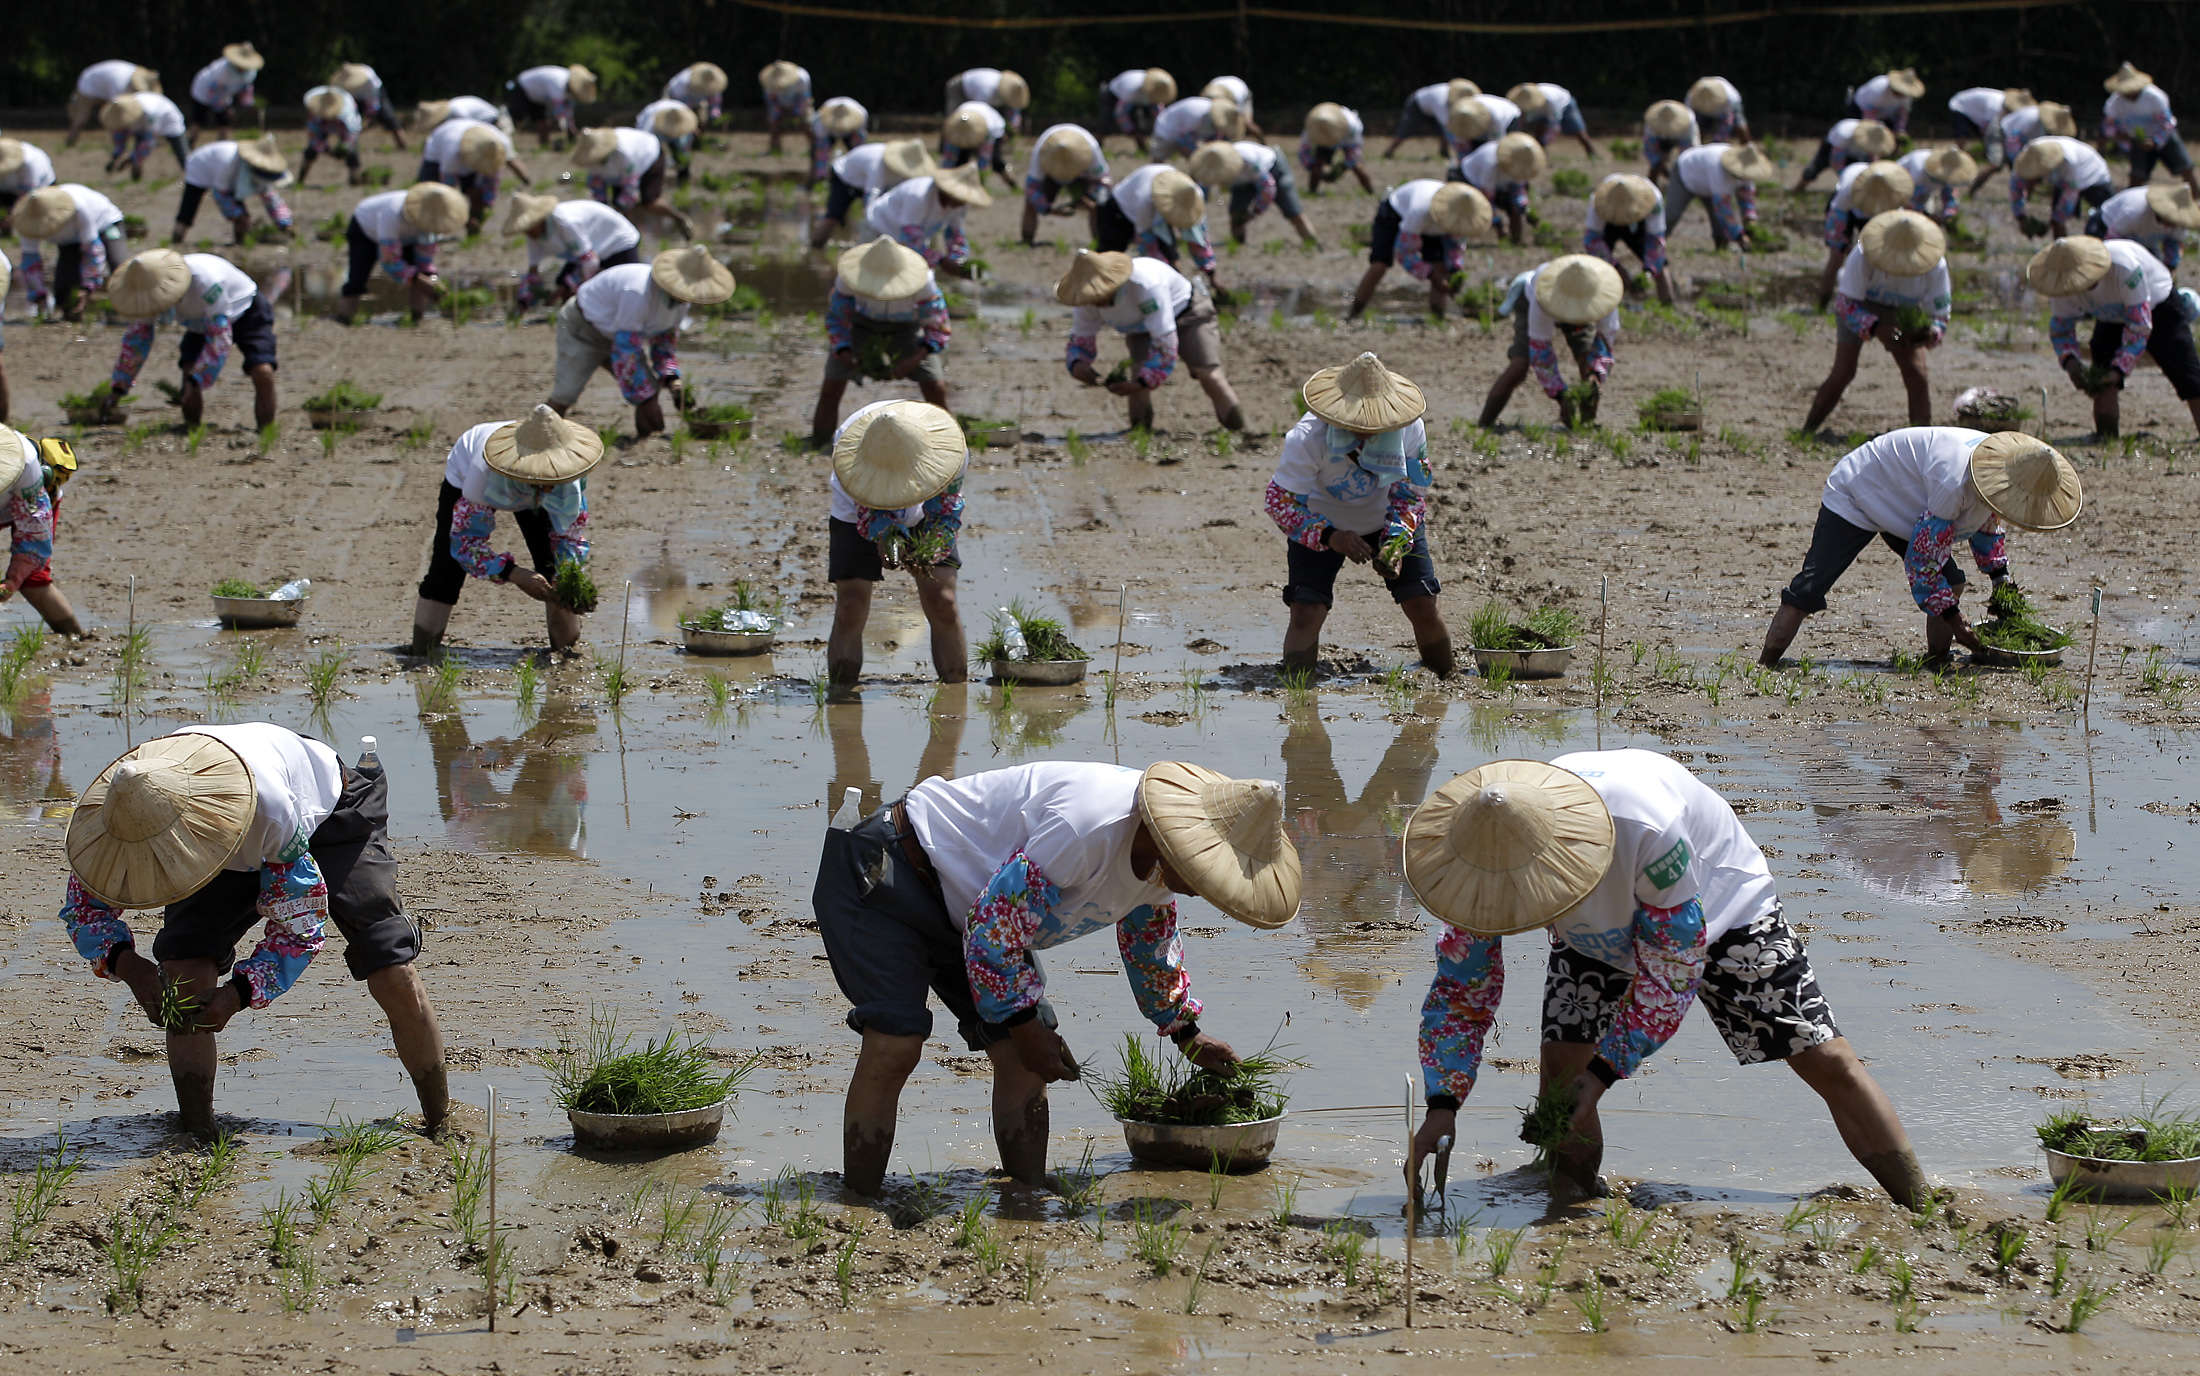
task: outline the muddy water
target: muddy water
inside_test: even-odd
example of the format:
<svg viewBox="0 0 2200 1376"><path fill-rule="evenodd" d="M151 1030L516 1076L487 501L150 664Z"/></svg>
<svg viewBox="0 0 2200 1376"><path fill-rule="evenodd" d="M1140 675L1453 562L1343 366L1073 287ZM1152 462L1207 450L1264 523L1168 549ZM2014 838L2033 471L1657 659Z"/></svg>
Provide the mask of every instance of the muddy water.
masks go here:
<svg viewBox="0 0 2200 1376"><path fill-rule="evenodd" d="M177 626L156 637L177 685L157 687L137 736L198 715L263 716L350 743L374 733L391 776L394 835L528 863L592 860L648 913L545 954L545 983L505 1026L450 1030L488 1068L457 1077L456 1092L477 1102L491 1081L505 1098L521 1197L624 1190L626 1171L572 1158L566 1128L524 1056L603 1002L645 1031L677 1016L729 1048L793 1048L757 1080L720 1145L659 1168L693 1182L835 1166L839 1090L854 1048L807 922L807 891L824 818L846 787L874 807L932 772L969 772L1044 756L1144 762L1173 755L1282 782L1306 872L1306 911L1290 930L1264 935L1187 902L1189 961L1212 1030L1245 1048L1273 1041L1306 1061L1272 1176L1229 1186L1247 1204L1294 1176L1309 1211L1362 1214L1392 1232L1401 1200L1394 1172L1433 931L1395 879L1394 847L1407 810L1434 784L1495 754L1551 754L1598 743L1592 717L1430 699L1396 720L1364 693L1294 706L1272 697L1186 691L1120 705L1112 725L1095 691L885 688L819 710L782 661L726 661L730 706L714 718L691 683L636 693L616 715L595 700L553 695L523 711L510 698L467 697L451 712L424 711L413 683L367 684L319 724L291 697L212 705L191 691L214 634ZM2155 1033L2063 976L1979 950L1962 924L2018 916L2044 888L2121 904L2187 891L2185 821L2137 805L2179 798L2189 744L2131 728L1830 731L1777 757L1711 730L1679 747L1605 726L1601 744L1671 748L1739 804L1782 878L1788 916L1810 930L1817 967L1842 1024L1900 1106L1930 1171L1949 1181L1996 1190L2036 1188L2030 1128L2063 1081L2035 1059L2106 1050L2144 1066L2183 1062ZM1699 1013L1641 1075L1608 1098L1609 1170L1675 1196L1777 1202L1834 1180L1861 1180L1810 1094L1779 1067L1738 1068ZM330 951L291 997L223 1037L222 1105L264 1135L309 1134L330 1116L372 1116L410 1099L384 1047L316 1034L316 1011L361 996ZM1523 1173L1513 1114L1531 1096L1541 942L1512 942L1513 978L1453 1174L1454 1197L1494 1222L1521 1221L1543 1207ZM69 797L126 743L123 723L97 700L32 696L0 733L0 827L14 844L63 829ZM900 1160L910 1170L983 1169L992 1159L981 1062L938 1039L904 1102ZM159 1063L112 1054L136 1037L117 1008L108 1027L57 1053L84 1081L142 1083L128 1106L61 1104L60 1117L105 1160L141 1151L168 1093ZM1103 1064L1139 1025L1111 948L1087 941L1050 961L1053 995L1072 1047ZM459 979L467 943L523 939L494 914L429 912L432 979ZM1092 1098L1067 1085L1056 1097L1057 1160L1090 1138L1106 1164L1125 1165L1114 1129ZM873 625L885 666L914 669L921 625ZM19 966L70 963L56 929L38 926L6 956ZM0 1124L11 1138L52 1130L56 1105L12 1103ZM681 589L639 589L637 622L661 627ZM2102 1089L2104 1107L2129 1109L2141 1090L2127 1079ZM634 652L645 682L677 653L649 645Z"/></svg>

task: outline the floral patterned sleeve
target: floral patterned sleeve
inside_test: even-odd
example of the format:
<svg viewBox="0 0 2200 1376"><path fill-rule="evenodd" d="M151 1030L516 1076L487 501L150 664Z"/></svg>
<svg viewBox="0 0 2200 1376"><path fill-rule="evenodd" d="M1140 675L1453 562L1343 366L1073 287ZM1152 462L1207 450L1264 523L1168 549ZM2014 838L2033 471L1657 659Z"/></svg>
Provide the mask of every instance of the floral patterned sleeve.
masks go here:
<svg viewBox="0 0 2200 1376"><path fill-rule="evenodd" d="M940 260L953 265L967 264L972 254L960 213L946 223L943 234L944 250Z"/></svg>
<svg viewBox="0 0 2200 1376"><path fill-rule="evenodd" d="M1662 272L1667 268L1666 235L1648 234L1645 239L1645 251L1643 260L1645 270L1653 274Z"/></svg>
<svg viewBox="0 0 2200 1376"><path fill-rule="evenodd" d="M2012 216L2020 220L2025 216L2027 204L2032 187L2031 183L2019 177L2011 170L2009 177L2008 187Z"/></svg>
<svg viewBox="0 0 2200 1376"><path fill-rule="evenodd" d="M191 380L203 390L212 386L218 378L232 350L233 334L228 317L216 315L207 321L202 334L204 342L200 355L190 375Z"/></svg>
<svg viewBox="0 0 2200 1376"><path fill-rule="evenodd" d="M929 352L938 353L946 351L952 336L951 322L944 293L935 282L926 295L918 303L916 320L924 343Z"/></svg>
<svg viewBox="0 0 2200 1376"><path fill-rule="evenodd" d="M1448 926L1437 942L1437 972L1423 1004L1418 1040L1425 1095L1430 1101L1447 1100L1454 1106L1467 1098L1477 1080L1484 1043L1496 1019L1504 985L1501 938L1476 936Z"/></svg>
<svg viewBox="0 0 2200 1376"><path fill-rule="evenodd" d="M1303 168L1310 173L1318 169L1317 149L1303 133L1298 145L1298 160Z"/></svg>
<svg viewBox="0 0 2200 1376"><path fill-rule="evenodd" d="M1276 178L1272 172L1262 171L1253 197L1246 214L1248 220L1264 213L1275 204L1278 186Z"/></svg>
<svg viewBox="0 0 2200 1376"><path fill-rule="evenodd" d="M1316 551L1326 549L1326 534L1332 527L1330 522L1312 512L1304 494L1292 492L1271 480L1265 492L1265 508L1275 523L1290 540Z"/></svg>
<svg viewBox="0 0 2200 1376"><path fill-rule="evenodd" d="M115 364L110 376L111 389L116 396L127 393L133 386L149 356L156 330L155 321L149 318L135 321L125 330Z"/></svg>
<svg viewBox="0 0 2200 1376"><path fill-rule="evenodd" d="M2122 307L2120 313L2123 329L2119 348L2109 365L2129 378L2137 365L2138 359L2145 351L2152 332L2152 305L2142 300Z"/></svg>
<svg viewBox="0 0 2200 1376"><path fill-rule="evenodd" d="M1975 564L1980 571L1992 577L2004 576L2007 571L2007 561L2005 535L1997 521L1973 533L1968 540Z"/></svg>
<svg viewBox="0 0 2200 1376"><path fill-rule="evenodd" d="M1841 329L1865 341L1872 340L1879 318L1867 303L1838 292L1833 297L1833 312Z"/></svg>
<svg viewBox="0 0 2200 1376"><path fill-rule="evenodd" d="M1394 253L1396 266L1416 279L1427 281L1435 269L1422 255L1427 243L1423 236L1400 232L1397 237Z"/></svg>
<svg viewBox="0 0 2200 1376"><path fill-rule="evenodd" d="M72 872L67 882L64 902L59 915L78 954L93 965L94 973L104 978L111 977L106 963L115 948L134 944L134 937L120 910L108 905L93 895Z"/></svg>
<svg viewBox="0 0 2200 1376"><path fill-rule="evenodd" d="M981 893L970 915L964 941L965 966L981 1020L998 1025L1036 1006L1044 992L1043 980L1028 955L1030 942L1061 900L1060 891L1020 849L1004 864Z"/></svg>
<svg viewBox="0 0 2200 1376"><path fill-rule="evenodd" d="M941 260L941 250L932 244L930 235L922 224L903 224L894 229L894 238L903 245L924 256L928 264L936 267Z"/></svg>
<svg viewBox="0 0 2200 1376"><path fill-rule="evenodd" d="M1195 264L1201 272L1211 276L1215 270L1216 258L1205 221L1201 220L1180 234Z"/></svg>
<svg viewBox="0 0 2200 1376"><path fill-rule="evenodd" d="M810 181L817 182L825 180L830 170L830 156L832 141L818 122L813 121L810 134L811 150Z"/></svg>
<svg viewBox="0 0 2200 1376"><path fill-rule="evenodd" d="M1115 122L1119 133L1128 136L1135 136L1136 132L1132 111L1134 106L1131 101L1119 98L1115 102Z"/></svg>
<svg viewBox="0 0 2200 1376"><path fill-rule="evenodd" d="M613 334L609 367L618 384L622 399L630 405L639 405L654 397L658 390L658 378L651 361L654 340L632 331L618 331Z"/></svg>
<svg viewBox="0 0 2200 1376"><path fill-rule="evenodd" d="M1166 336L1149 333L1149 348L1146 360L1135 372L1135 378L1141 386L1151 390L1161 387L1172 374L1178 357L1178 339L1173 329Z"/></svg>
<svg viewBox="0 0 2200 1376"><path fill-rule="evenodd" d="M290 989L324 943L328 904L328 886L308 847L309 836L301 830L282 860L261 865L257 908L265 924L262 938L252 955L234 965L234 973L245 980L252 991L251 1007L262 1008Z"/></svg>
<svg viewBox="0 0 2200 1376"><path fill-rule="evenodd" d="M1422 491L1411 483L1402 481L1393 484L1389 490L1386 511L1385 540L1401 533L1410 536L1420 528L1425 516L1425 505Z"/></svg>
<svg viewBox="0 0 2200 1376"><path fill-rule="evenodd" d="M34 310L41 307L51 299L45 279L45 271L41 252L35 243L25 242L21 245L19 265L24 283L27 300Z"/></svg>
<svg viewBox="0 0 2200 1376"><path fill-rule="evenodd" d="M1601 382L1608 378L1616 362L1616 358L1610 339L1602 330L1598 330L1592 337L1588 350L1588 374Z"/></svg>
<svg viewBox="0 0 2200 1376"><path fill-rule="evenodd" d="M1203 1006L1192 994L1177 923L1176 905L1172 901L1136 909L1116 926L1119 950L1135 999L1143 1015L1166 1037L1199 1017Z"/></svg>
<svg viewBox="0 0 2200 1376"><path fill-rule="evenodd" d="M1706 963L1707 941L1701 903L1693 897L1677 908L1638 907L1633 916L1636 968L1624 1002L1598 1046L1598 1054L1624 1079L1675 1033L1695 997Z"/></svg>
<svg viewBox="0 0 2200 1376"><path fill-rule="evenodd" d="M547 283L543 277L539 265L531 264L518 284L516 295L516 305L523 310L529 308L538 302L547 300L550 294Z"/></svg>
<svg viewBox="0 0 2200 1376"><path fill-rule="evenodd" d="M552 533L555 563L575 562L587 563L590 552L588 537L588 514L584 507L562 529L553 522Z"/></svg>
<svg viewBox="0 0 2200 1376"><path fill-rule="evenodd" d="M2082 360L2076 329L2078 316L2051 314L2048 331L2051 344L2060 365Z"/></svg>
<svg viewBox="0 0 2200 1376"><path fill-rule="evenodd" d="M854 297L836 285L829 295L824 320L829 352L852 351L854 322L856 314Z"/></svg>
<svg viewBox="0 0 2200 1376"><path fill-rule="evenodd" d="M289 229L293 227L294 221L293 213L274 186L270 185L260 193L260 200L272 223L280 228ZM493 200L493 191L489 199Z"/></svg>
<svg viewBox="0 0 2200 1376"><path fill-rule="evenodd" d="M378 241L378 254L380 266L389 276L402 283L409 283L426 268L430 260L426 255L426 246L420 246L415 253L423 259L418 265L407 262L404 255L405 245L401 240L394 238L384 238Z"/></svg>
<svg viewBox="0 0 2200 1376"><path fill-rule="evenodd" d="M1069 338L1065 354L1065 367L1072 372L1081 364L1091 366L1097 362L1097 334L1078 334L1073 332Z"/></svg>
<svg viewBox="0 0 2200 1376"><path fill-rule="evenodd" d="M451 522L450 551L453 558L472 576L492 580L499 578L507 567L516 562L512 557L493 548L490 542L497 512L492 508L476 504L461 496L454 502Z"/></svg>
<svg viewBox="0 0 2200 1376"><path fill-rule="evenodd" d="M1920 517L1909 541L1904 561L1906 573L1915 602L1926 614L1939 614L1956 605L1958 600L1956 590L1945 578L1943 571L1951 556L1954 542L1953 526L1950 521L1928 515Z"/></svg>
<svg viewBox="0 0 2200 1376"><path fill-rule="evenodd" d="M1531 337L1528 342L1528 353L1532 372L1546 395L1554 399L1560 396L1566 385L1560 370L1554 346L1550 339L1538 339ZM1525 304L1515 309L1526 309Z"/></svg>
<svg viewBox="0 0 2200 1376"><path fill-rule="evenodd" d="M1745 218L1739 206L1741 188L1737 188L1737 193L1734 197L1715 196L1708 199L1705 203L1722 242L1737 242L1743 237Z"/></svg>
<svg viewBox="0 0 2200 1376"><path fill-rule="evenodd" d="M40 466L32 463L26 467L25 476L29 483L28 491L21 487L9 494L6 518L13 528L10 555L3 583L10 589L19 589L24 581L51 562L53 535L53 511L50 497L46 491Z"/></svg>

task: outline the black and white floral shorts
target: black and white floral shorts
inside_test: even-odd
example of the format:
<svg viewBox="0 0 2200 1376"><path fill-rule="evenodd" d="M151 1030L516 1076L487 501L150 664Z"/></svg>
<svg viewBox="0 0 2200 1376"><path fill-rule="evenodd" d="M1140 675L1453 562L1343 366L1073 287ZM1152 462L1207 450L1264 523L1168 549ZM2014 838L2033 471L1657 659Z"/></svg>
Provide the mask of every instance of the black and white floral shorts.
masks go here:
<svg viewBox="0 0 2200 1376"><path fill-rule="evenodd" d="M1777 908L1748 925L1726 933L1711 944L1697 997L1738 1062L1745 1065L1782 1060L1842 1035L1817 980L1804 943ZM1542 1036L1544 1042L1594 1045L1601 1040L1626 997L1633 974L1554 943L1547 968Z"/></svg>

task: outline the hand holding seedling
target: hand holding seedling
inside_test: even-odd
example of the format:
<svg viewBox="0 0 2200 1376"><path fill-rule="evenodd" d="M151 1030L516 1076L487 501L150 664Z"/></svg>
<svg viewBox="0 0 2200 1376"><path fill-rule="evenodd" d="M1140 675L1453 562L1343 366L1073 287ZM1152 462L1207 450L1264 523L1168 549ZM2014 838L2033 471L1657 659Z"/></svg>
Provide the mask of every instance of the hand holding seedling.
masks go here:
<svg viewBox="0 0 2200 1376"><path fill-rule="evenodd" d="M1180 1048L1185 1057L1206 1070L1221 1072L1236 1068L1241 1059L1229 1044L1200 1031Z"/></svg>
<svg viewBox="0 0 2200 1376"><path fill-rule="evenodd" d="M1080 1079L1081 1071L1065 1042L1054 1029L1047 1027L1035 1017L1013 1027L1011 1036L1020 1064L1033 1075L1046 1082Z"/></svg>
<svg viewBox="0 0 2200 1376"><path fill-rule="evenodd" d="M556 593L549 579L532 569L515 567L509 578L510 585L537 602L548 603L554 600Z"/></svg>
<svg viewBox="0 0 2200 1376"><path fill-rule="evenodd" d="M1584 1072L1573 1081L1574 1109L1567 1128L1566 1139L1551 1150L1554 1173L1570 1180L1587 1195L1596 1196L1604 1192L1599 1179L1603 1142L1597 1107L1606 1087L1596 1076Z"/></svg>
<svg viewBox="0 0 2200 1376"><path fill-rule="evenodd" d="M112 956L108 961L94 965L94 972L102 978L122 982L128 986L150 1020L159 1025L159 1012L162 999L163 981L157 965L131 948Z"/></svg>

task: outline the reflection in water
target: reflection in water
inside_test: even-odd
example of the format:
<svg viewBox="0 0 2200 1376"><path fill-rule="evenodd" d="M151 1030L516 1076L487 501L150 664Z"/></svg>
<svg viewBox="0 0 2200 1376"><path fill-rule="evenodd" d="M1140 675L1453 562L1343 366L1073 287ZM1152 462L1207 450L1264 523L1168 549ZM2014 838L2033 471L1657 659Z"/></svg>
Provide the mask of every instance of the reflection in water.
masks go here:
<svg viewBox="0 0 2200 1376"><path fill-rule="evenodd" d="M1315 703L1294 712L1282 747L1287 824L1301 855L1303 901L1299 920L1313 942L1297 963L1309 978L1338 992L1356 1008L1369 1008L1386 985L1427 963L1416 934L1422 927L1416 906L1402 879L1395 852L1406 818L1427 793L1438 758L1438 736L1449 701L1434 696L1418 704L1416 714L1404 723L1354 800L1334 763L1331 739Z"/></svg>
<svg viewBox="0 0 2200 1376"><path fill-rule="evenodd" d="M1873 891L1898 899L1930 903L1958 903L1973 894L2018 895L2033 892L2063 872L2075 856L2076 834L2051 807L2006 815L1994 796L2003 778L2006 736L1992 729L1960 732L1929 726L1881 772L1860 768L1841 757L1812 761L1803 770L1829 848Z"/></svg>
<svg viewBox="0 0 2200 1376"><path fill-rule="evenodd" d="M1009 761L1020 761L1032 754L1054 752L1071 720L1091 703L1078 688L1040 688L993 686L988 702L989 735L994 754Z"/></svg>
<svg viewBox="0 0 2200 1376"><path fill-rule="evenodd" d="M25 688L17 704L5 713L5 731L0 733L0 816L13 820L66 817L73 806L75 791L63 779L61 749L54 723L50 683L43 680Z"/></svg>
<svg viewBox="0 0 2200 1376"><path fill-rule="evenodd" d="M519 853L587 858L585 752L578 738L593 735L597 727L591 703L556 696L546 701L536 722L517 737L472 743L461 710L422 715L434 767L438 805L452 845L480 853Z"/></svg>
<svg viewBox="0 0 2200 1376"><path fill-rule="evenodd" d="M824 710L833 757L833 772L826 796L828 812L836 811L845 789L855 788L861 791L861 810L867 815L885 803L881 781L876 777L864 733L864 703L859 693ZM897 801L915 784L933 775L954 778L968 711L968 684L940 684L927 707L928 733L914 776L891 796ZM905 715L897 706L894 716L898 719Z"/></svg>

